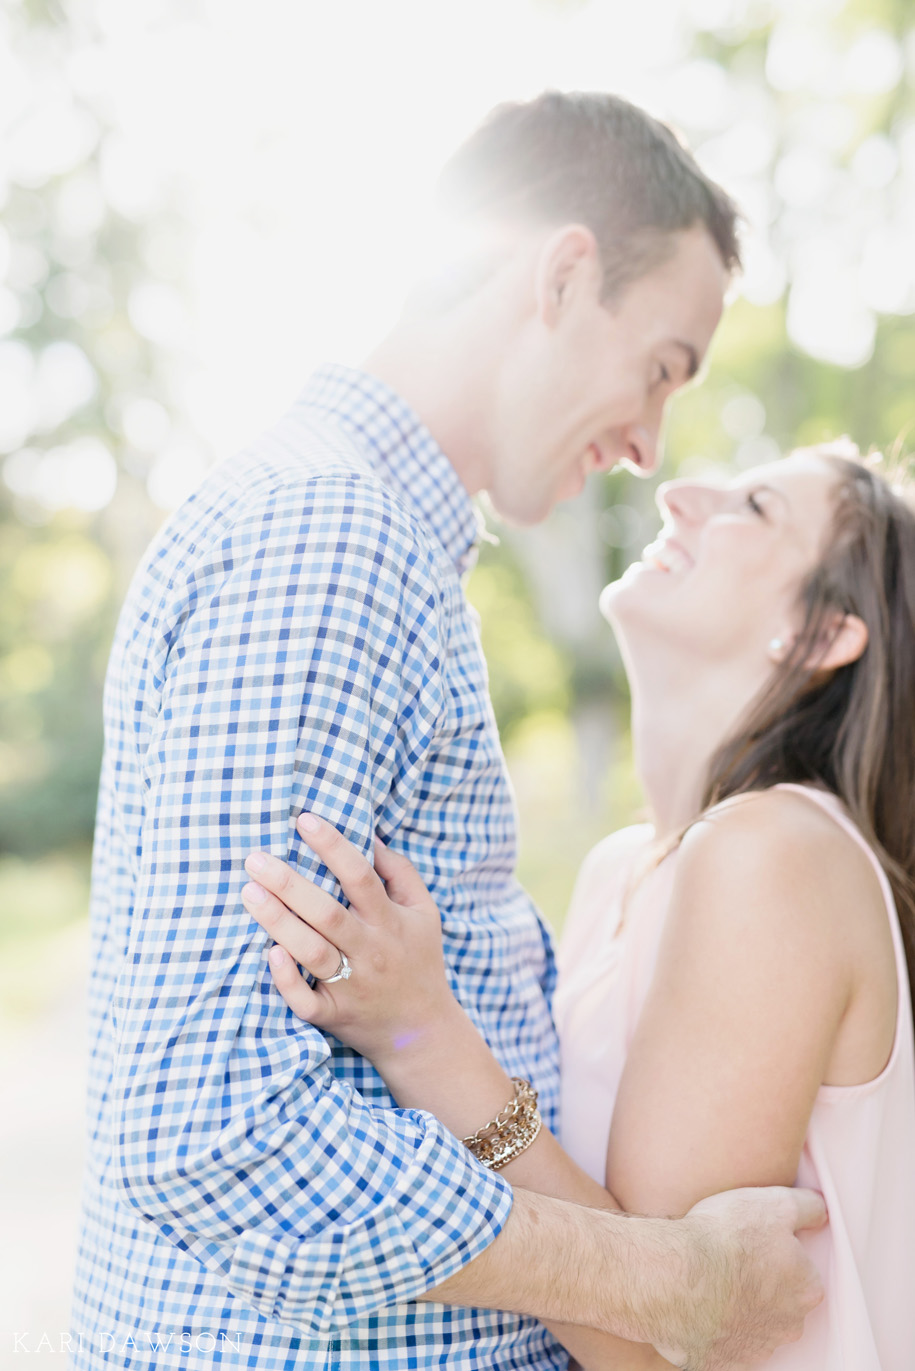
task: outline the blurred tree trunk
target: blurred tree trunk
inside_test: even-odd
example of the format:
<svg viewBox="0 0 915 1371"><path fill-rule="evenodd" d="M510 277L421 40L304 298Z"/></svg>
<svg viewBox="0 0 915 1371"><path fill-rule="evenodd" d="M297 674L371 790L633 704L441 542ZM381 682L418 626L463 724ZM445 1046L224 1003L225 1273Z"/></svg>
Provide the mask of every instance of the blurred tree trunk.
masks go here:
<svg viewBox="0 0 915 1371"><path fill-rule="evenodd" d="M616 741L616 726L611 696L613 652L610 629L597 611L599 594L607 580L607 553L599 533L600 487L593 479L579 498L556 509L545 523L509 535L514 553L524 569L545 632L570 660L573 691L572 720L577 740L578 783L576 791L582 816L593 816L602 809L605 784Z"/></svg>

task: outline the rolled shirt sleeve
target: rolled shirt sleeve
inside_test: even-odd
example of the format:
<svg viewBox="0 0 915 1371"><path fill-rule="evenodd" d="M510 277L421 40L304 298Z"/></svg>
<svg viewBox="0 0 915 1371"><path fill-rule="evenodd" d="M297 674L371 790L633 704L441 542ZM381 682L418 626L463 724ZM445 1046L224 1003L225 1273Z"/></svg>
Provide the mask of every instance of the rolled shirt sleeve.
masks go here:
<svg viewBox="0 0 915 1371"><path fill-rule="evenodd" d="M320 1337L371 1311L416 1297L460 1269L494 1239L510 1213L511 1188L482 1168L433 1116L367 1100L332 1067L330 1042L287 1010L272 984L265 956L268 939L239 902L247 852L268 849L339 894L333 879L295 835L295 818L304 808L324 815L369 853L376 828L393 833L418 784L443 708L442 664L450 602L434 554L377 484L358 475L331 474L274 489L190 556L181 574L122 625L119 652L133 664L110 679L107 713L129 719L142 777L138 875L123 966L110 1006L117 1051L111 1107L115 1175L123 1198L150 1224L220 1277L232 1294L263 1315ZM153 649L143 623L154 613L160 630ZM116 698L142 677L138 699Z"/></svg>

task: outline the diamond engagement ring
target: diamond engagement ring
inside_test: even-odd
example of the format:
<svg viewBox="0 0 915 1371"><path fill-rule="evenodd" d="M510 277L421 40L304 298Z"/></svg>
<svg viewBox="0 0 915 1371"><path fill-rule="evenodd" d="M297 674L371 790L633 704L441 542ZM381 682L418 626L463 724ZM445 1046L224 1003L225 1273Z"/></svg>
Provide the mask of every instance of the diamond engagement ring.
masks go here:
<svg viewBox="0 0 915 1371"><path fill-rule="evenodd" d="M323 978L315 976L315 980L320 981L326 984L330 984L349 979L352 974L352 968L345 954L340 951L340 962L336 971L331 977Z"/></svg>

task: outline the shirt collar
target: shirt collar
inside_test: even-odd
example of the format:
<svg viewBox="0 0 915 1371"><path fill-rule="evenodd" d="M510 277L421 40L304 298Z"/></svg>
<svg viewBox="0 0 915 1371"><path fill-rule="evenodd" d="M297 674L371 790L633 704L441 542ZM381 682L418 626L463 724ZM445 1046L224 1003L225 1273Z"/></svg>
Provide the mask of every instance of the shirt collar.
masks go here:
<svg viewBox="0 0 915 1371"><path fill-rule="evenodd" d="M446 455L412 409L387 384L362 371L337 364L327 364L319 368L308 381L296 404L327 414L359 438L361 447L369 452L385 484L411 506L435 536L461 575L474 564L482 530L482 518Z"/></svg>

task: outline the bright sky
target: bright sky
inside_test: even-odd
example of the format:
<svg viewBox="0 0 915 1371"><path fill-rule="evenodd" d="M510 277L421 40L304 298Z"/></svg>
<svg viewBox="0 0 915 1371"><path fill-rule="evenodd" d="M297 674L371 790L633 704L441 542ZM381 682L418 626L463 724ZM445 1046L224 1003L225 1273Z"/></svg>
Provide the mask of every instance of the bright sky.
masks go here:
<svg viewBox="0 0 915 1371"><path fill-rule="evenodd" d="M33 52L23 61L5 49L0 11L0 119L10 176L40 191L48 176L80 165L98 137L92 118L74 116L73 97L104 113L112 129L101 148L101 179L69 177L58 210L75 235L92 227L106 200L143 226L143 255L154 279L130 298L131 323L175 357L180 399L194 429L218 455L231 451L285 408L318 358L358 361L393 319L425 249L427 197L436 171L449 152L494 103L552 87L616 90L683 128L708 169L736 195L753 227L743 292L760 304L779 297L792 268L789 330L800 347L840 365L860 365L871 353L877 311L915 310L915 123L902 121L892 142L881 135L861 139L861 102L896 87L906 67L915 72L915 31L904 46L880 28L851 29L834 23L844 0L553 0L233 0L71 0L67 12L77 42L67 65ZM24 348L0 341L0 369L43 410L74 403L92 382L80 350L58 343L36 365ZM150 487L157 502L169 504L193 473L193 444L162 446L167 416L141 397L127 415L137 445L161 454ZM742 79L695 55L695 28L712 27L735 38L775 18L764 81ZM0 289L0 336L17 318L12 281ZM82 469L97 468L99 499L114 473L86 448ZM41 271L21 245L14 253L18 284ZM188 290L178 291L167 283L191 250ZM48 490L62 492L63 463L49 464ZM179 232L164 208L177 198L186 222ZM788 125L778 99L802 96ZM0 424L16 427L15 401ZM5 247L0 226L0 280Z"/></svg>
<svg viewBox="0 0 915 1371"><path fill-rule="evenodd" d="M673 4L634 8L621 25L617 5L587 8L569 16L526 0L464 0L460 5L419 0L259 2L255 24L248 2L211 0L200 23L168 24L154 39L135 22L135 7L111 0L103 8L110 50L105 69L114 82L124 149L111 173L122 194L143 204L148 167L184 171L193 187L195 350L203 365L190 397L197 423L218 448L236 442L239 429L255 429L294 393L313 361L327 355L357 361L392 320L422 254L428 194L437 168L465 134L500 99L529 96L546 86L611 88L644 100L651 96L651 77L681 55ZM128 164L142 148L142 171L131 176Z"/></svg>

